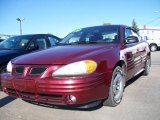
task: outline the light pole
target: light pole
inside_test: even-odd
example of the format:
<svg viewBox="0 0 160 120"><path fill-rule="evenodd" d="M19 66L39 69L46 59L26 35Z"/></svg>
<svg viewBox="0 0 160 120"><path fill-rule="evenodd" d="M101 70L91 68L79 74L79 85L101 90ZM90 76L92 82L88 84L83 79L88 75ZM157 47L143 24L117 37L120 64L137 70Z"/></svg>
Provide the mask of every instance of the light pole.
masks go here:
<svg viewBox="0 0 160 120"><path fill-rule="evenodd" d="M22 35L22 27L21 22L26 19L22 18L23 19L19 18L15 19L20 22L20 35Z"/></svg>

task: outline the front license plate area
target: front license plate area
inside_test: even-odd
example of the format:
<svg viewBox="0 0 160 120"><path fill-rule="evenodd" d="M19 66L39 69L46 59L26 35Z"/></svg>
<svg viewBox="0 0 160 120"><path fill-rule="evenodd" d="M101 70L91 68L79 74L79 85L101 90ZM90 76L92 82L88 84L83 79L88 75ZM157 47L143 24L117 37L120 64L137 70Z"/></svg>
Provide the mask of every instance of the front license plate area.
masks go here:
<svg viewBox="0 0 160 120"><path fill-rule="evenodd" d="M14 80L13 83L16 90L22 92L29 92L34 93L36 89L35 88L35 81L33 80L26 80L22 79L24 80L20 79L16 79L18 80Z"/></svg>

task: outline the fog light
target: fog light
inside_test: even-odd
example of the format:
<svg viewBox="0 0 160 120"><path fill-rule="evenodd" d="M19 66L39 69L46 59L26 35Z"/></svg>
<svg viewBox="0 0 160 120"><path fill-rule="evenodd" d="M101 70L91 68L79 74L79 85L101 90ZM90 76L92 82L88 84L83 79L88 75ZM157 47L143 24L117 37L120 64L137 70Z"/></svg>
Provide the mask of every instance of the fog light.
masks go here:
<svg viewBox="0 0 160 120"><path fill-rule="evenodd" d="M76 102L76 97L72 95L69 95L68 98L69 101L72 102Z"/></svg>

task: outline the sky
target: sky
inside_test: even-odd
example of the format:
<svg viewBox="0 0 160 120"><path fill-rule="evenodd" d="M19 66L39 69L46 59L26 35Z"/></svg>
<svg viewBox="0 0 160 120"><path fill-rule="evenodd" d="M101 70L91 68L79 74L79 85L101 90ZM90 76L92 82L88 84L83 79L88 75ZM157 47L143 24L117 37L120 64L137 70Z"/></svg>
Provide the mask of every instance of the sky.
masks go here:
<svg viewBox="0 0 160 120"><path fill-rule="evenodd" d="M160 0L0 0L0 34L16 35L20 34L20 23L15 19L20 18L26 18L22 23L22 33L25 34L48 33L50 33L62 38L68 34L76 29L92 26L102 25L105 23L118 24L122 24L126 25L131 26L133 18L137 24L137 25L141 25L160 26L160 4ZM153 12L158 10L159 12Z"/></svg>

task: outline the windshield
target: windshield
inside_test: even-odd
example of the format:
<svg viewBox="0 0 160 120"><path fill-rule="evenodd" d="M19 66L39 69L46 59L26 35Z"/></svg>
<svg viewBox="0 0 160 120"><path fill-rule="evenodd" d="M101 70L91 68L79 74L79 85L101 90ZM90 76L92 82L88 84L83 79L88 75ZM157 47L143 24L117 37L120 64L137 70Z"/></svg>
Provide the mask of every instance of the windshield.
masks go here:
<svg viewBox="0 0 160 120"><path fill-rule="evenodd" d="M0 43L0 49L25 49L30 40L32 36L14 36L16 37L12 37L8 39L3 41L3 42Z"/></svg>
<svg viewBox="0 0 160 120"><path fill-rule="evenodd" d="M76 30L65 37L60 43L61 44L85 44L90 43L88 44L98 43L96 44L100 43L104 44L105 42L106 44L113 43L117 43L119 42L118 37L118 27L112 27L103 26L99 27L95 27L80 29Z"/></svg>

